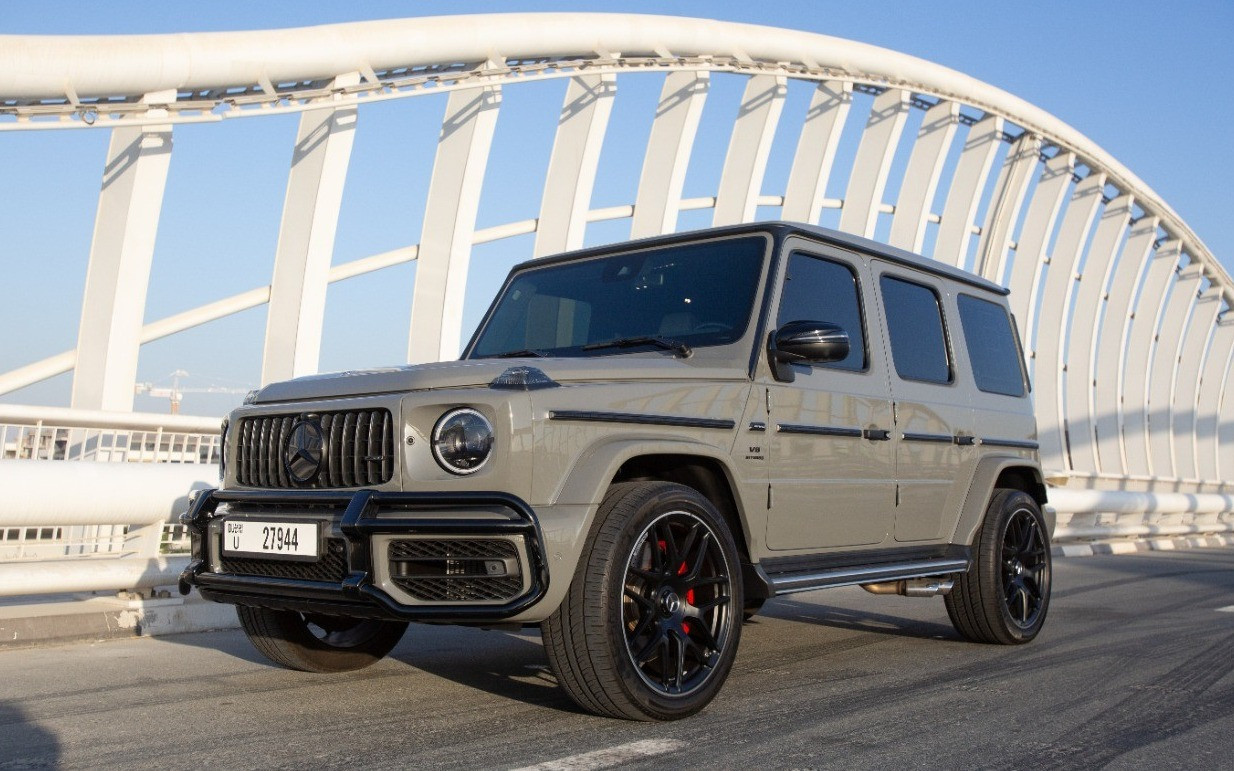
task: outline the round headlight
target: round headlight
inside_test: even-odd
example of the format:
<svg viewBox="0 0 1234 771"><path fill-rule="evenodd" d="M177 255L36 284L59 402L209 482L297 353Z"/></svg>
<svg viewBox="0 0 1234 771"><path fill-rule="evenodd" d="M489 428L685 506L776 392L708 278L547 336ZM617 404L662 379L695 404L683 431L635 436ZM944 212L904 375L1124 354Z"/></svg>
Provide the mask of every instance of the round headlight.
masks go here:
<svg viewBox="0 0 1234 771"><path fill-rule="evenodd" d="M459 408L446 413L438 420L432 434L432 448L435 459L442 468L454 474L465 475L478 471L489 459L494 442L494 433L491 423L479 412L470 408Z"/></svg>

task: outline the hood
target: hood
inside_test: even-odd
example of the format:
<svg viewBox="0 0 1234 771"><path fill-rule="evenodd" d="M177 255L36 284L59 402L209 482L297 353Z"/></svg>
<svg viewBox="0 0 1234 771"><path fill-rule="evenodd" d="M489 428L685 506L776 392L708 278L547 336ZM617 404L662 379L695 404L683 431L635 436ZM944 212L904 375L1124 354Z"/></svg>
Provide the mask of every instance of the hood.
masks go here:
<svg viewBox="0 0 1234 771"><path fill-rule="evenodd" d="M741 368L719 366L716 360L681 359L665 354L652 353L580 358L522 358L466 360L321 374L270 384L259 390L253 403L257 404L452 388L486 387L507 369L518 367L536 367L558 383L643 381L693 379L726 380L746 379L747 373Z"/></svg>

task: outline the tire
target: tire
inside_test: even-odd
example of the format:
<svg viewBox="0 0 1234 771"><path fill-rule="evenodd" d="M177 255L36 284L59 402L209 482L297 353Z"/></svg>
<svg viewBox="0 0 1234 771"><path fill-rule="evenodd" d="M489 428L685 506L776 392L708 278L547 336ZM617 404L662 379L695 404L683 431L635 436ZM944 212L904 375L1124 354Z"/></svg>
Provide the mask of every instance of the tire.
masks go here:
<svg viewBox="0 0 1234 771"><path fill-rule="evenodd" d="M579 706L598 715L637 720L674 720L698 713L717 695L730 670L739 644L743 598L737 550L728 526L711 502L690 487L666 482L629 482L612 486L601 504L566 597L556 611L541 625L546 653L561 685Z"/></svg>
<svg viewBox="0 0 1234 771"><path fill-rule="evenodd" d="M332 673L356 670L369 666L386 656L400 640L407 627L407 622L361 619L303 613L237 605L237 613L243 629L257 650L274 663L296 670L319 673Z"/></svg>
<svg viewBox="0 0 1234 771"><path fill-rule="evenodd" d="M766 600L762 598L747 598L744 603L743 612L743 621L748 622L761 610Z"/></svg>
<svg viewBox="0 0 1234 771"><path fill-rule="evenodd" d="M1034 639L1044 624L1049 605L1052 569L1049 534L1039 506L1031 496L1019 490L998 488L994 491L973 549L973 563L968 572L959 577L952 592L945 598L947 610L954 627L963 637L976 642L996 644L1024 644Z"/></svg>

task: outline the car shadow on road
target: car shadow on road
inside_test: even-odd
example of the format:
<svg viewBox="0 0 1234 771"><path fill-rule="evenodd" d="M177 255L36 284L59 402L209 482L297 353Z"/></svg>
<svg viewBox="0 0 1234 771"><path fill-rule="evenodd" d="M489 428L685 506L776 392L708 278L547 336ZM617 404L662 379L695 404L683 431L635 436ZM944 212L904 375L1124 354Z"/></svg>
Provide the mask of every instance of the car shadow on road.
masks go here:
<svg viewBox="0 0 1234 771"><path fill-rule="evenodd" d="M549 666L537 632L531 629L517 632L489 631L474 628L412 624L403 640L392 654L391 658L428 673L464 686L509 699L573 714L584 714L559 685Z"/></svg>
<svg viewBox="0 0 1234 771"><path fill-rule="evenodd" d="M60 741L54 732L41 726L27 715L21 708L11 703L0 702L0 768L58 768L61 760Z"/></svg>
<svg viewBox="0 0 1234 771"><path fill-rule="evenodd" d="M889 615L833 606L826 606L787 599L776 599L768 602L753 620L754 624L764 617L847 630L925 639L961 639L950 624L919 620L910 617Z"/></svg>

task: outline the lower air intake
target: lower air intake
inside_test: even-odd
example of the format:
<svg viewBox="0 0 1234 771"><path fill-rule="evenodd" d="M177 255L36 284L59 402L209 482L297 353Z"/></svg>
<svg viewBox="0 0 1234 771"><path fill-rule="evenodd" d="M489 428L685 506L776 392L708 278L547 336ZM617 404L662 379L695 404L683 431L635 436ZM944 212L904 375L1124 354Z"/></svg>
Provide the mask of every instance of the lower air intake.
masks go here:
<svg viewBox="0 0 1234 771"><path fill-rule="evenodd" d="M394 585L418 602L502 603L515 599L525 587L518 548L512 540L497 538L396 539L389 544L388 553L390 578Z"/></svg>

